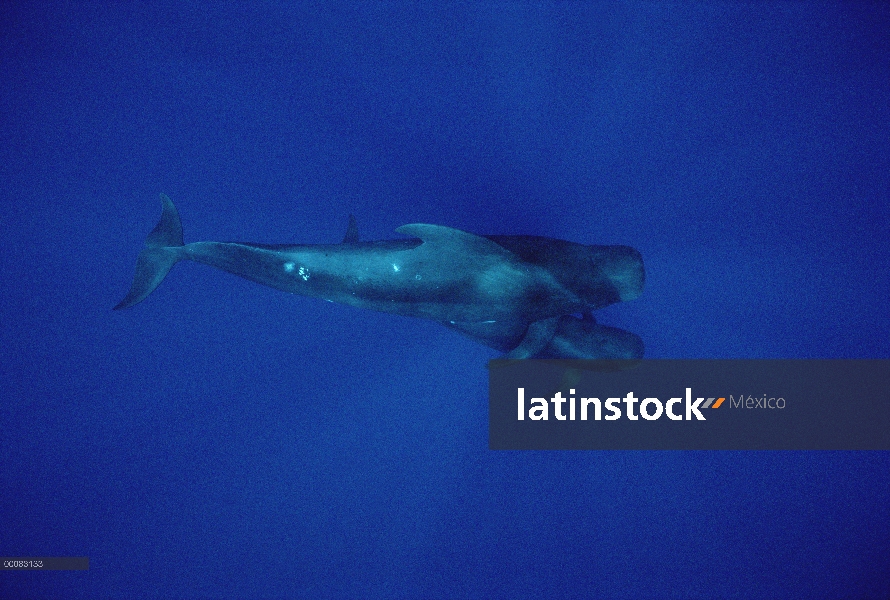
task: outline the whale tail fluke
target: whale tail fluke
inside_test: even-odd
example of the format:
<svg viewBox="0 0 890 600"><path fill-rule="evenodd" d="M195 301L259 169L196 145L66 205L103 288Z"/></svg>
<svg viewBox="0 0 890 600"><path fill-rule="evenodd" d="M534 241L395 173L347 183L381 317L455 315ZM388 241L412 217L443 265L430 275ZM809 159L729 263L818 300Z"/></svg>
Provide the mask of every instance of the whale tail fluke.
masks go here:
<svg viewBox="0 0 890 600"><path fill-rule="evenodd" d="M117 310L130 307L144 300L161 282L176 262L180 261L183 236L181 223L177 210L168 196L160 194L163 209L161 219L146 239L144 248L138 256L133 283L127 295L113 310Z"/></svg>

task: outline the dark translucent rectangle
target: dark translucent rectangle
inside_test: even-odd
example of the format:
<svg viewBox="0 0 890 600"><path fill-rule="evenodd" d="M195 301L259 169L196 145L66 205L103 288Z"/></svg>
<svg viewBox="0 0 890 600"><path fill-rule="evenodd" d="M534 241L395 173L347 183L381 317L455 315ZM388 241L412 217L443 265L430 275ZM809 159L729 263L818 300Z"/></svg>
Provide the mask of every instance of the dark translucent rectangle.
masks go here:
<svg viewBox="0 0 890 600"><path fill-rule="evenodd" d="M0 559L0 568L7 571L14 570L89 570L89 557L6 557Z"/></svg>
<svg viewBox="0 0 890 600"><path fill-rule="evenodd" d="M490 448L500 450L593 450L890 450L890 360L662 360L622 361L496 360L490 362ZM600 419L596 420L596 403L588 399L599 399ZM644 399L655 399L645 402L646 417L639 415ZM611 407L620 411L618 418L606 404L612 398ZM586 405L587 420L582 420L582 405ZM574 417L572 421L570 397L574 399ZM628 407L637 418L628 418ZM520 421L520 398L524 413Z"/></svg>

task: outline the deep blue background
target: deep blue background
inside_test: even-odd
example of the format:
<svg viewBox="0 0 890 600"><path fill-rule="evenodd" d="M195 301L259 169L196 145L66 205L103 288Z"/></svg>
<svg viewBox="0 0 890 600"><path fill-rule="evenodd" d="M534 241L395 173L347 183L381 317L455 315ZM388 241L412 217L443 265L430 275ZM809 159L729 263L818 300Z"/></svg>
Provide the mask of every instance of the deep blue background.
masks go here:
<svg viewBox="0 0 890 600"><path fill-rule="evenodd" d="M484 364L497 354L435 324L294 297L191 263L179 265L146 303L112 314L130 284L136 253L160 214L159 191L172 196L183 218L186 241L337 242L354 212L364 239L391 239L400 224L425 221L487 234L539 234L588 243L634 245L645 257L648 280L642 298L599 312L600 321L641 334L651 357L890 357L890 11L887 4L474 4L432 9L373 3L283 7L268 2L236 7L114 5L3 2L0 13L0 555L90 556L89 572L0 573L0 597L609 597L613 598L810 597L887 598L890 593L890 457L889 453L497 452L487 450L487 376Z"/></svg>

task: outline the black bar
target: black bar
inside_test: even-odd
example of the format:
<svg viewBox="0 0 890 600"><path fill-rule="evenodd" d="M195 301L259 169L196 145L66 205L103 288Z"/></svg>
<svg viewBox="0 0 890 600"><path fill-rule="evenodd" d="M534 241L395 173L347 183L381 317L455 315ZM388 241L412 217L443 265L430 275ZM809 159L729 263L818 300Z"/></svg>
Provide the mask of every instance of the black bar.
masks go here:
<svg viewBox="0 0 890 600"><path fill-rule="evenodd" d="M42 570L89 570L89 557L4 557L0 559L0 568L7 571L16 570L29 570L33 571Z"/></svg>

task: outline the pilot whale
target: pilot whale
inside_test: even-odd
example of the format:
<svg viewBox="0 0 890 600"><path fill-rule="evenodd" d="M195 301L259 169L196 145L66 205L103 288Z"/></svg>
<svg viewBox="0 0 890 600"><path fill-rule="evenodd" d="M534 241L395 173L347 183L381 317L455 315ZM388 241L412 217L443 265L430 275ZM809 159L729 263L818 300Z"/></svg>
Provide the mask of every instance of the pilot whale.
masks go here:
<svg viewBox="0 0 890 600"><path fill-rule="evenodd" d="M180 217L170 197L161 194L162 215L137 258L136 271L130 291L114 309L132 307L146 298L179 260L190 260L215 267L249 280L290 293L319 298L362 308L433 320L492 347L508 352L508 358L558 357L564 354L590 355L591 344L605 348L616 343L622 346L620 354L635 353L636 340L623 341L601 326L570 316L639 297L644 283L644 268L639 252L627 246L592 246L537 236L481 236L448 227L428 224L406 224L395 230L409 239L360 242L353 216L342 243L322 245L275 245L235 242L199 242L184 244Z"/></svg>

